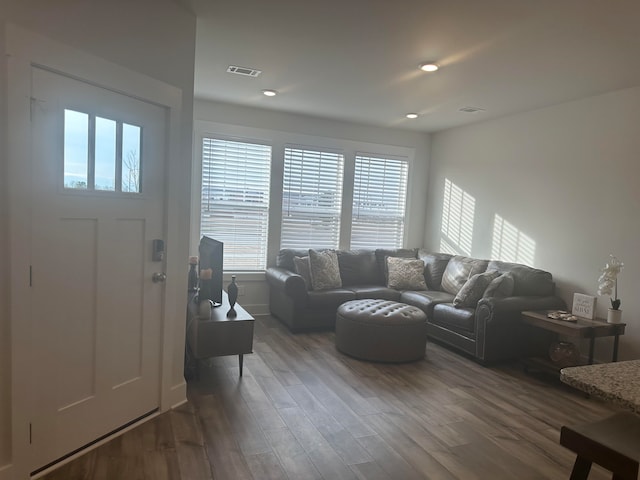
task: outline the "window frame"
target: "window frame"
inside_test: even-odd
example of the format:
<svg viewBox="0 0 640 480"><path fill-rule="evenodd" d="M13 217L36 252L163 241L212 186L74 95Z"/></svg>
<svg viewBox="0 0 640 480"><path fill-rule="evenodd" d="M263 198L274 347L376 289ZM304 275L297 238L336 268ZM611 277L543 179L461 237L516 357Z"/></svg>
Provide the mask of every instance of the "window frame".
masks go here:
<svg viewBox="0 0 640 480"><path fill-rule="evenodd" d="M284 146L283 163L283 173L282 206L280 239L279 244L281 248L332 248L336 249L340 247L342 226L344 218L343 200L344 200L345 177L344 173L345 167L345 156L343 152L336 149L322 148L298 145L288 144ZM313 156L314 152L319 158L319 163L322 164L322 156L326 155L327 157L336 156L335 162L340 170L336 172L335 180L335 184L337 188L332 196L332 203L337 203L337 209L328 215L329 218L335 219L332 224L337 224L336 229L328 234L335 236L335 244L316 244L308 243L303 247L296 245L283 246L283 239L285 232L286 215L285 208L286 202L285 197L285 193L287 169L288 150L300 152L303 161L305 154L309 155L311 161L316 160ZM308 181L303 184L295 184L301 188L304 186L320 186L323 179L321 170L317 182L313 181L310 184ZM323 215L323 212L316 216L320 219ZM327 158L328 163L335 160ZM295 218L304 218L301 214Z"/></svg>
<svg viewBox="0 0 640 480"><path fill-rule="evenodd" d="M198 212L196 226L198 243L202 235L202 205L203 181L204 159L204 142L208 139L216 140L226 142L243 143L263 146L269 148L270 152L268 169L270 173L270 179L272 179L273 161L273 147L270 143L258 139L234 137L225 135L213 134L205 133L199 136L198 150L197 154L199 169L198 179L197 198ZM264 264L262 268L258 267L243 268L237 265L223 266L225 272L229 271L247 273L264 271L268 264L269 259L268 250L268 246L270 231L271 214L270 210L272 191L272 182L269 182L267 194L269 198L266 209L266 223L265 242L263 246L265 253ZM225 252L223 264L227 264L228 252L227 242L215 235L210 236L225 243Z"/></svg>
<svg viewBox="0 0 640 480"><path fill-rule="evenodd" d="M143 127L120 117L115 118L111 115L100 113L71 103L60 107L61 121L61 132L62 138L60 156L58 191L66 195L86 195L110 198L136 198L141 199L145 198L145 192L146 176L144 171L146 162L144 150L145 131ZM66 111L87 115L87 157L86 188L78 188L65 185L66 152L67 142L66 131ZM114 189L106 189L96 188L95 182L96 168L96 122L98 118L115 123L115 152ZM138 143L139 147L138 158L138 191L131 191L123 189L123 141L123 130L125 126L138 128Z"/></svg>
<svg viewBox="0 0 640 480"><path fill-rule="evenodd" d="M423 199L427 194L427 161L417 167L415 163L416 149L426 154L421 142L402 144L384 144L326 136L312 135L287 131L225 123L220 121L199 119L194 121L194 142L199 145L203 137L212 136L225 139L263 143L272 146L270 211L268 233L267 267L275 266L280 249L284 155L284 146L291 145L329 151L340 151L344 153L344 170L342 206L339 249L345 250L350 248L351 223L353 195L354 166L356 153L382 157L406 159L408 166L408 179L405 218L410 219L417 215L414 222L405 221L402 247L407 247L409 241L412 247L423 241L424 224L426 212ZM201 161L199 148L195 147L193 155L192 184L191 192L190 255L196 255L199 240L201 183ZM252 272L225 270L226 279L231 274L239 273L242 279L259 282L264 280L263 271Z"/></svg>
<svg viewBox="0 0 640 480"><path fill-rule="evenodd" d="M387 245L376 243L376 248L400 248L405 246L407 210L409 197L410 162L408 158L390 155L381 155L377 153L363 152L356 152L354 158L354 178L352 183L353 191L352 210L350 220L351 232L350 230L349 245L350 248L373 248L362 245L354 245L354 236L353 227L355 218L357 214L355 210L356 196L356 181L358 162L359 159L376 160L381 160L387 162L397 162L403 164L401 168L400 176L404 177L404 185L400 185L398 189L400 193L404 193L404 199L402 199L402 214L400 217L396 215L382 215L386 218L394 218L399 219L401 226L400 240L399 244L393 245Z"/></svg>

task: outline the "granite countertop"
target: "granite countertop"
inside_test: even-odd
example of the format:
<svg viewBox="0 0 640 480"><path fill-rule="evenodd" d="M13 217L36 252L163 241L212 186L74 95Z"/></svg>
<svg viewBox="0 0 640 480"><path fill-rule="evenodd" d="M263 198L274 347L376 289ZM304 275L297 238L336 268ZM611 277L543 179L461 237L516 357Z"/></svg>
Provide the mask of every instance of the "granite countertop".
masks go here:
<svg viewBox="0 0 640 480"><path fill-rule="evenodd" d="M560 373L560 378L562 382L590 394L612 402L640 415L640 360L627 361L563 368Z"/></svg>

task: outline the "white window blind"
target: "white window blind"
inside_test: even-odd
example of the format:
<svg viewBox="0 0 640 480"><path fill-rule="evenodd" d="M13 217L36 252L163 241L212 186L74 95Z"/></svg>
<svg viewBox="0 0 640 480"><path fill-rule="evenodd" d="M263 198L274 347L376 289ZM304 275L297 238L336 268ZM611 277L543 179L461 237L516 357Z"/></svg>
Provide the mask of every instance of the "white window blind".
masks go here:
<svg viewBox="0 0 640 480"><path fill-rule="evenodd" d="M271 147L260 144L203 137L202 151L201 235L207 235L224 243L224 270L263 270L266 266L270 177Z"/></svg>
<svg viewBox="0 0 640 480"><path fill-rule="evenodd" d="M339 240L344 159L342 154L299 148L285 147L283 193L283 215L281 235L281 248L338 248Z"/></svg>
<svg viewBox="0 0 640 480"><path fill-rule="evenodd" d="M404 160L366 156L357 154L355 161L355 168L351 241L350 245L351 249L368 248L401 248L403 244L408 173L408 162Z"/></svg>

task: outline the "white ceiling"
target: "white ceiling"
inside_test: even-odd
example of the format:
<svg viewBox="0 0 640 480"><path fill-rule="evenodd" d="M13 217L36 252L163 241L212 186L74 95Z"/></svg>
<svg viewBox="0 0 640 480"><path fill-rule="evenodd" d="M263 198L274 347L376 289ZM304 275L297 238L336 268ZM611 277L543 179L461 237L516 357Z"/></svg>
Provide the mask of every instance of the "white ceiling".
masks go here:
<svg viewBox="0 0 640 480"><path fill-rule="evenodd" d="M640 0L221 0L186 0L198 15L196 52L195 97L200 98L373 125L431 132L495 117L516 113L640 84ZM256 68L263 72L257 79L225 73L228 65ZM418 71L419 63L434 59L442 68L431 74ZM457 111L468 106L486 109L483 113L467 114ZM269 99L260 93L262 89L276 89L280 95ZM403 118L410 111L421 115L416 121Z"/></svg>

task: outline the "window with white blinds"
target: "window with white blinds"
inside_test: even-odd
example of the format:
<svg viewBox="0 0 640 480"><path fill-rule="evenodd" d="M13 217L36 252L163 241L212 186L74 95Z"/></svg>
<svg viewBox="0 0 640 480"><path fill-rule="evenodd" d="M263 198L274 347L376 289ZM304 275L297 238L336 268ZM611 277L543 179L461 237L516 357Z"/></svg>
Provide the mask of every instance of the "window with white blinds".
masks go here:
<svg viewBox="0 0 640 480"><path fill-rule="evenodd" d="M399 248L403 246L408 173L408 162L404 160L368 156L357 154L355 160L355 168L350 249L368 248Z"/></svg>
<svg viewBox="0 0 640 480"><path fill-rule="evenodd" d="M283 205L280 248L338 248L339 241L344 158L342 154L302 148L286 147L284 159L283 194Z"/></svg>
<svg viewBox="0 0 640 480"><path fill-rule="evenodd" d="M202 147L202 164L201 235L207 235L224 243L224 270L261 270L266 267L270 178L271 146L238 141L232 141L213 138L203 138Z"/></svg>

